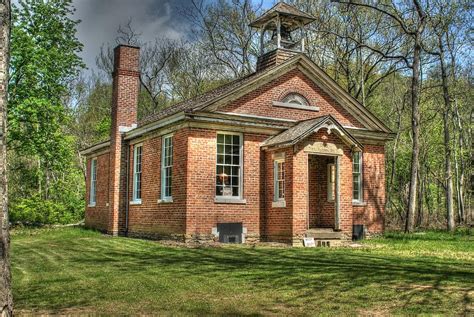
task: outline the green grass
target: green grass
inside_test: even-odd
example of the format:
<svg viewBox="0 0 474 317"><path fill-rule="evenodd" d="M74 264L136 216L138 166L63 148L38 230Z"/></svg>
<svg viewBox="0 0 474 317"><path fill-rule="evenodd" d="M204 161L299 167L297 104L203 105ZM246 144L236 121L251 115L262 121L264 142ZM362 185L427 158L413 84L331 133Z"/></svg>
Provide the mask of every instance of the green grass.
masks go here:
<svg viewBox="0 0 474 317"><path fill-rule="evenodd" d="M13 290L16 310L20 312L39 313L157 314L174 315L306 315L429 314L468 315L473 312L474 283L474 239L468 233L453 235L437 232L415 235L387 234L386 238L367 241L364 248L316 248L312 249L229 246L218 248L183 248L164 246L156 242L124 238L115 238L78 228L25 230L12 234Z"/></svg>

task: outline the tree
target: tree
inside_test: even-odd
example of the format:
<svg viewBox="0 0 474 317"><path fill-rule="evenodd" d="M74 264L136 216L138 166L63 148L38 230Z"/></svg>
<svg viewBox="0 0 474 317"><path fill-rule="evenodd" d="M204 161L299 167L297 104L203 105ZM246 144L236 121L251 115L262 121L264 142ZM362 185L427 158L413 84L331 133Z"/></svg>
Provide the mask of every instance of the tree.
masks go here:
<svg viewBox="0 0 474 317"><path fill-rule="evenodd" d="M191 24L195 39L201 43L207 48L214 63L219 65L222 72L226 73L228 77L237 78L252 72L254 69L255 62L259 51L256 44L255 37L256 31L248 26L257 17L256 13L261 9L261 4L253 5L251 0L219 0L214 3L210 3L204 0L192 0L192 5L191 9L185 9L181 13Z"/></svg>
<svg viewBox="0 0 474 317"><path fill-rule="evenodd" d="M9 90L10 102L8 112L9 135L8 140L11 167L10 178L11 182L10 191L12 202L12 216L16 206L23 200L35 198L38 203L54 200L58 205L58 213L68 209L75 213L77 207L82 209L81 191L77 191L77 172L75 168L73 136L67 132L67 126L71 118L66 102L68 98L70 84L84 66L78 54L83 47L76 37L76 27L79 22L71 18L74 11L70 0L45 1L39 0L21 0L12 10L12 36ZM30 211L35 212L34 207Z"/></svg>
<svg viewBox="0 0 474 317"><path fill-rule="evenodd" d="M11 280L9 250L9 228L8 205L7 176L6 135L6 118L7 98L9 54L10 24L11 24L10 15L10 0L2 0L0 3L0 45L1 49L0 56L0 142L0 188L1 206L2 210L0 214L0 302L0 315L5 316L12 316L13 312L13 300L11 292Z"/></svg>
<svg viewBox="0 0 474 317"><path fill-rule="evenodd" d="M412 152L409 194L405 228L405 232L409 232L413 231L415 223L415 216L417 201L419 170L420 138L420 105L421 83L421 62L423 34L426 28L427 18L426 13L419 0L413 0L409 2L399 3L390 2L390 4L380 3L350 1L348 2L336 0L337 3L373 10L382 14L390 21L389 26L396 29L399 32L404 35L411 49L411 53L401 54L395 57L403 60L412 71L410 91L411 91L411 106L412 114L411 118L412 126ZM371 49L375 51L380 51L375 48Z"/></svg>

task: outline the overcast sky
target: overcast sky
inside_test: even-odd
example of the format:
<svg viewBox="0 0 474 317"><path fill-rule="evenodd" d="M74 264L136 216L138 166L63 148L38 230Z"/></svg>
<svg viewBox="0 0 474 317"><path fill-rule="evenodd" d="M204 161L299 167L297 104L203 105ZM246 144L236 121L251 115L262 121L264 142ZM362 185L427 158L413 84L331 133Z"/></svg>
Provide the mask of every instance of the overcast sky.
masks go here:
<svg viewBox="0 0 474 317"><path fill-rule="evenodd" d="M132 19L134 28L138 31L142 33L142 41L150 41L157 37L166 37L176 39L182 37L186 37L188 30L188 25L186 20L179 13L180 8L184 8L191 5L190 0L72 0L76 10L75 18L82 21L78 26L78 37L84 46L81 56L89 69L95 69L95 58L99 52L102 44L107 42L115 46L116 30L120 24L126 24L131 17ZM264 8L268 10L275 2L275 0L264 0Z"/></svg>

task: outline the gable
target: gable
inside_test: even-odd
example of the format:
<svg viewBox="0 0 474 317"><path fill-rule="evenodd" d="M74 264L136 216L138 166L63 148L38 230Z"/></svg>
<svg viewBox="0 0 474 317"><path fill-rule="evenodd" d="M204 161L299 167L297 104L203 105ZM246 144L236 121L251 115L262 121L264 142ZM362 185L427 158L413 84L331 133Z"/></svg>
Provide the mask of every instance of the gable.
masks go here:
<svg viewBox="0 0 474 317"><path fill-rule="evenodd" d="M261 95L265 98L273 97L267 93L273 85L269 84L273 81L274 87L278 85L279 80L284 80L288 73L291 78L292 71L297 70L305 75L298 75L302 81L294 83L291 89L296 88L294 85L304 83L312 87L313 92L320 95L320 99L325 101L330 104L332 99L332 105L334 109L326 108L330 111L336 111L333 113L328 113L334 116L339 120L341 115L350 120L353 125L352 127L358 128L362 125L365 129L376 132L392 133L391 131L385 124L340 86L328 75L304 54L298 54L280 65L271 67L261 72L255 73L244 82L237 86L235 90L226 92L207 102L194 108L192 111L201 110L210 111L214 111L218 109L229 111L233 108L237 110L238 106L235 101L247 95L247 99L239 101L248 101L253 97ZM250 109L243 107L241 111L250 111ZM347 120L341 120L344 125ZM260 110L252 109L252 112ZM292 115L298 112L291 112Z"/></svg>
<svg viewBox="0 0 474 317"><path fill-rule="evenodd" d="M260 87L255 87L255 89L236 99L225 105L216 108L215 110L220 112L260 116L300 121L320 117L326 115L331 115L344 126L360 128L366 127L350 113L337 101L314 82L298 68L294 68ZM310 106L303 109L281 106L280 104L287 95L292 93L297 93L306 99Z"/></svg>

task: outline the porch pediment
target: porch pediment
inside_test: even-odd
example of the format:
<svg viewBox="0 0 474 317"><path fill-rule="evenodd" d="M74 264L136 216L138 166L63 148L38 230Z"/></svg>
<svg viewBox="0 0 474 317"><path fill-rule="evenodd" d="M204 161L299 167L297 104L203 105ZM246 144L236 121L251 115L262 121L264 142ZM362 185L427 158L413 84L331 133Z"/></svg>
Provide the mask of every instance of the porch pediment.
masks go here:
<svg viewBox="0 0 474 317"><path fill-rule="evenodd" d="M328 133L335 133L342 141L353 149L361 151L363 147L358 140L351 135L335 118L330 115L324 116L308 120L304 120L299 122L294 126L284 131L277 135L271 137L262 144L262 149L279 148L292 146L302 142L310 135L317 132L321 129L327 129ZM342 147L336 144L321 142L309 142L301 144L305 151L309 152L330 154L337 155L342 155Z"/></svg>

